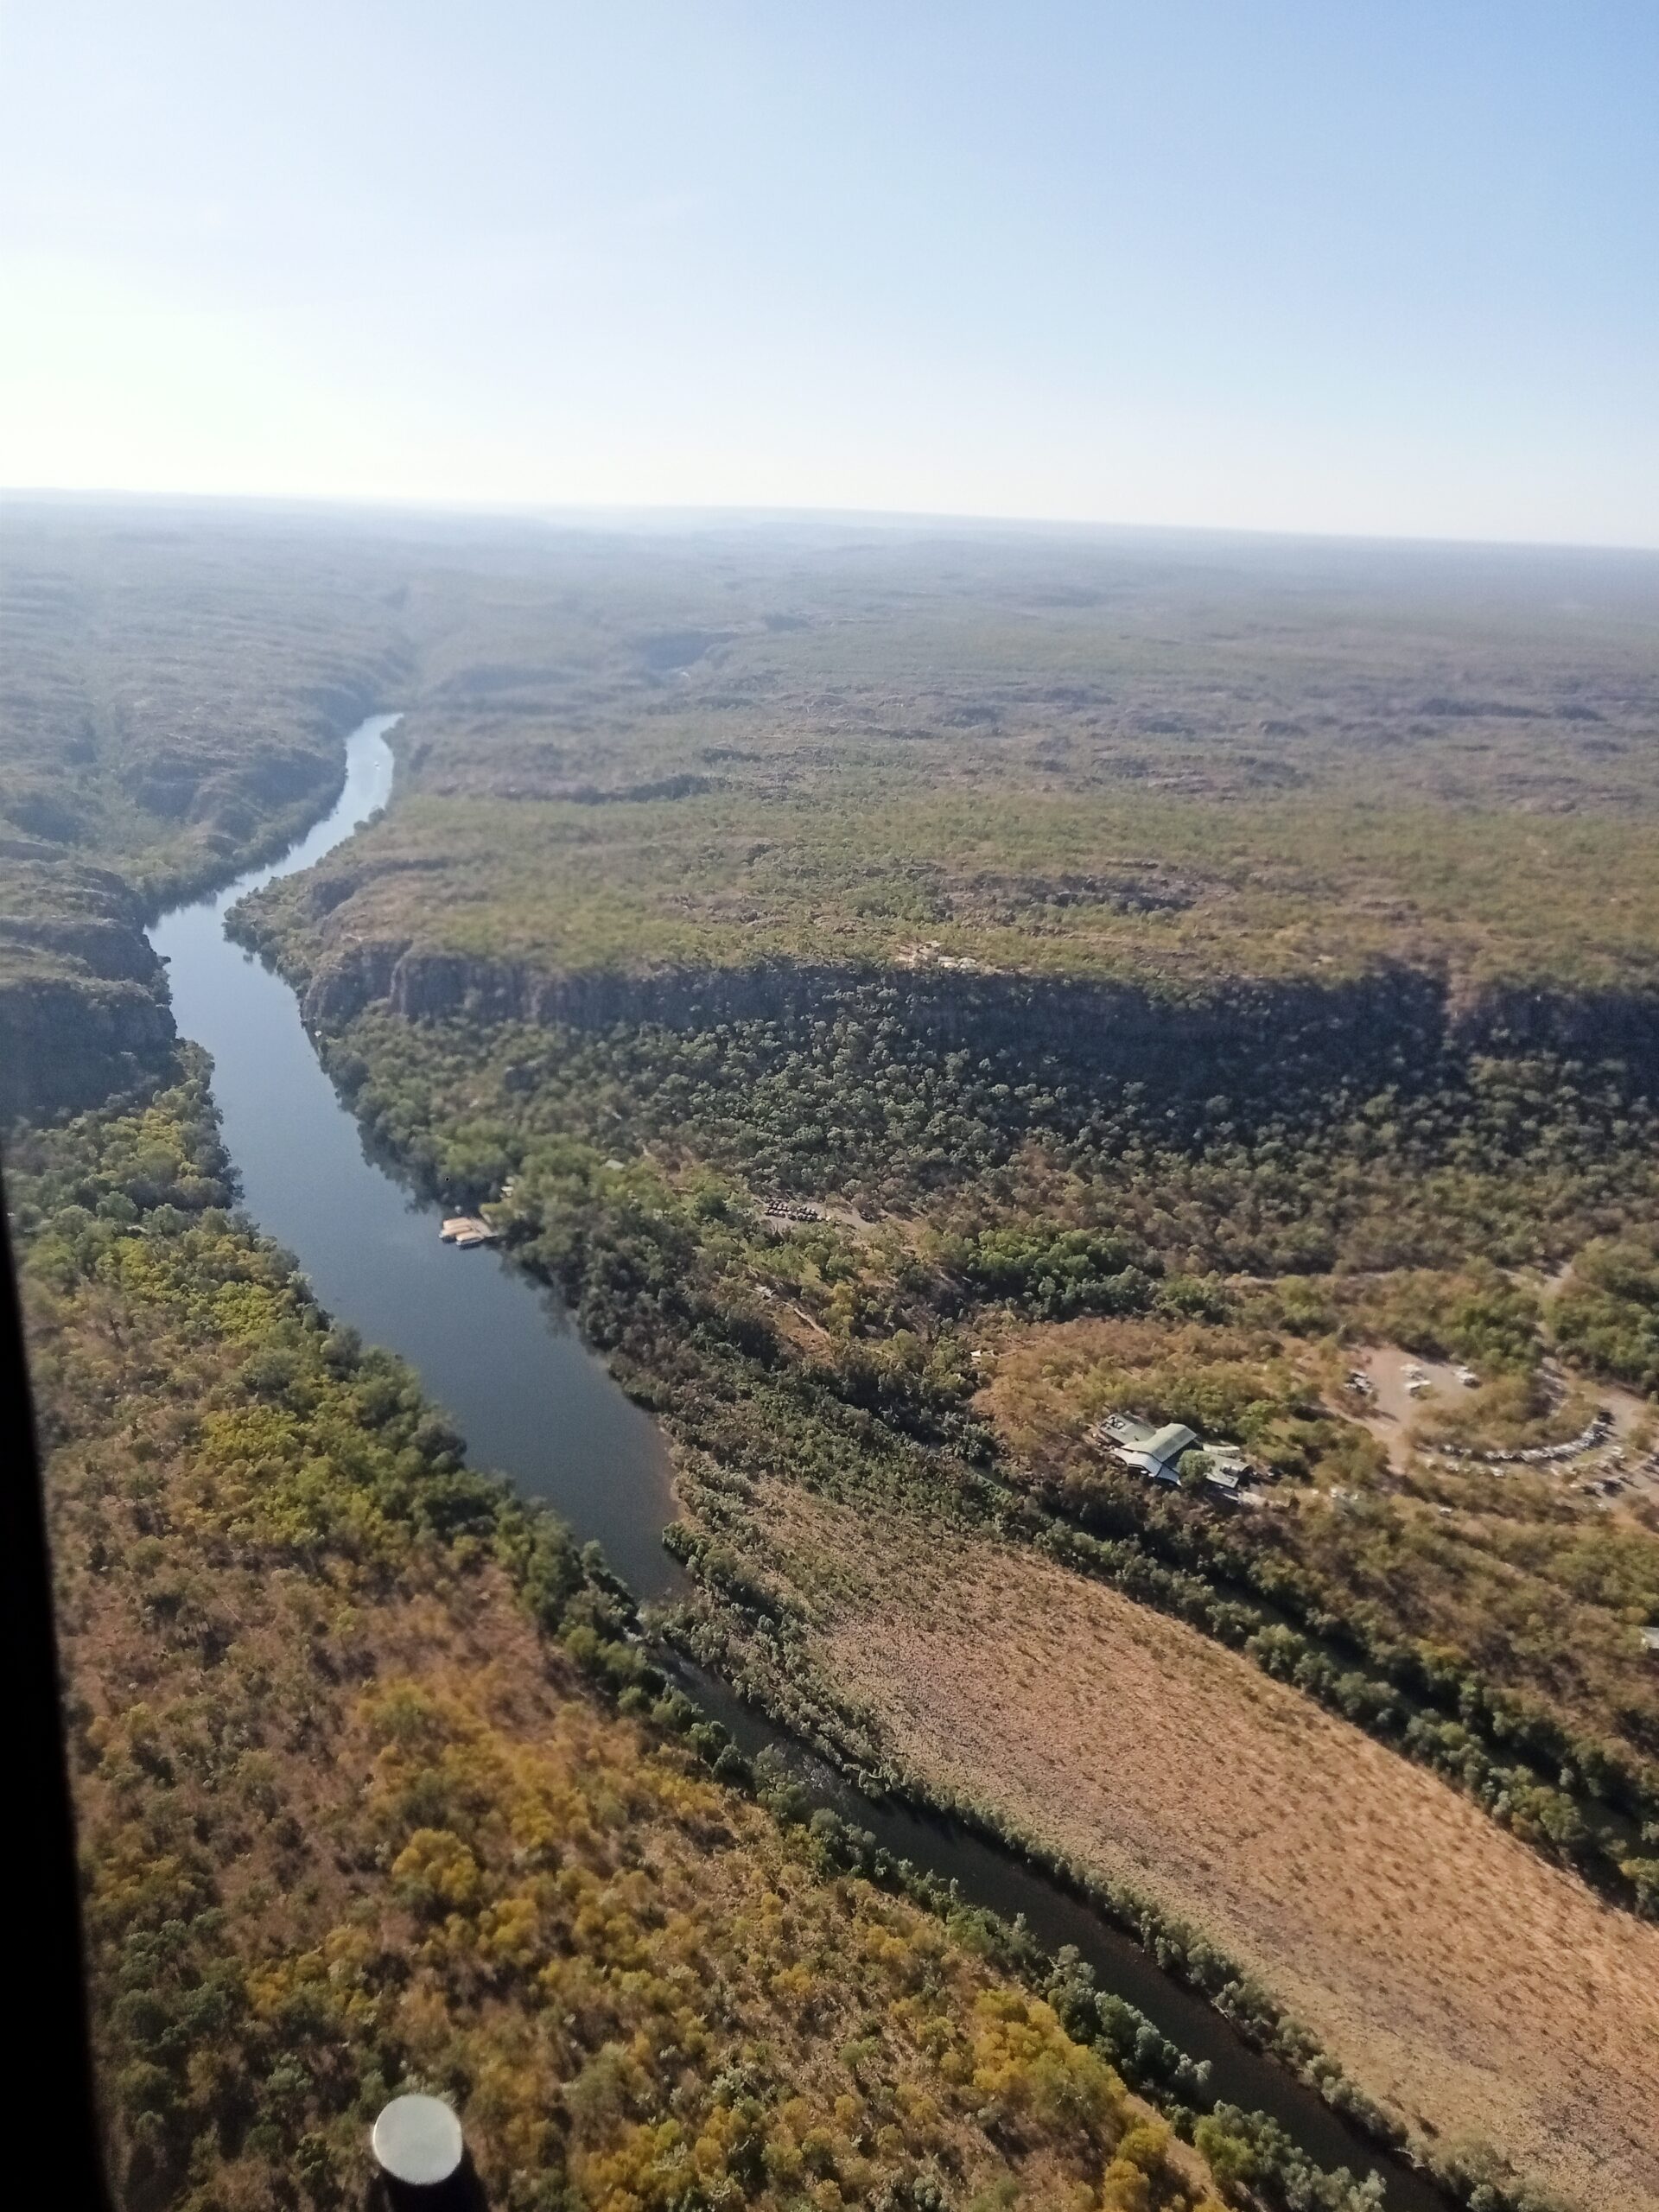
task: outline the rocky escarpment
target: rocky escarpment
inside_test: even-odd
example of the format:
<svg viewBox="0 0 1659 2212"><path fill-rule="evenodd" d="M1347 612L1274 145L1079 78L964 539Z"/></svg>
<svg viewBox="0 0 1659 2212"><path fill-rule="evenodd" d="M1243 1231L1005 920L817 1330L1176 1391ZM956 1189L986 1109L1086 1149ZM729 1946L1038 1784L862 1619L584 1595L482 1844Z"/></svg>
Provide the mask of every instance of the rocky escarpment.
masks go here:
<svg viewBox="0 0 1659 2212"><path fill-rule="evenodd" d="M1497 1055L1545 1052L1575 1058L1624 1060L1649 1084L1659 1083L1659 992L1635 990L1556 991L1522 984L1501 983L1453 995L1448 1011L1449 1029L1469 1048Z"/></svg>
<svg viewBox="0 0 1659 2212"><path fill-rule="evenodd" d="M936 966L901 969L874 964L772 961L746 966L547 973L531 965L371 938L330 942L327 927L296 931L251 911L238 917L242 934L289 974L313 1029L334 1029L374 1005L410 1021L458 1018L595 1028L655 1024L687 1031L756 1019L791 1025L821 1020L836 1003L879 996L889 1012L951 1051L1022 1046L1058 1056L1084 1077L1095 1071L1201 1096L1217 1089L1269 1090L1353 1075L1381 1086L1471 1053L1506 1057L1541 1052L1623 1065L1637 1088L1659 1090L1659 995L1554 992L1511 987L1460 992L1433 971L1395 963L1352 979L1236 980L1180 992L1130 982L1044 977Z"/></svg>
<svg viewBox="0 0 1659 2212"><path fill-rule="evenodd" d="M0 855L0 1117L37 1116L88 1105L137 1081L164 1058L175 1036L162 967L145 937L141 904L122 879L105 870L39 855L14 844Z"/></svg>

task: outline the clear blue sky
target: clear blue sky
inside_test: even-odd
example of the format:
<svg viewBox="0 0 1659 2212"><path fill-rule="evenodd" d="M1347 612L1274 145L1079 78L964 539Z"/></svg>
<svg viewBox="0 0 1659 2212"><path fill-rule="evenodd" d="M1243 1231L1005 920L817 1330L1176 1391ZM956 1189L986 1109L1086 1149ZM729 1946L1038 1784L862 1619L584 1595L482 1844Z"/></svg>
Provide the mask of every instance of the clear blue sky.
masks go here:
<svg viewBox="0 0 1659 2212"><path fill-rule="evenodd" d="M1659 544L1659 0L1008 0L1000 7L907 0L3 0L0 48L0 481L18 484L532 504L797 505L1470 537Z"/></svg>

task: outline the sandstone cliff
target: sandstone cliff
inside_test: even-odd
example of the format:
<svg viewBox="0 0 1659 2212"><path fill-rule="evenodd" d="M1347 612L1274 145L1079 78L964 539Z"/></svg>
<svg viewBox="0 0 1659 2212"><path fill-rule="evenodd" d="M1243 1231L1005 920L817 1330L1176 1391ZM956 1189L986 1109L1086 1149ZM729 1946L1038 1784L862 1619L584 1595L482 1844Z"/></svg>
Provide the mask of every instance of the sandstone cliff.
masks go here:
<svg viewBox="0 0 1659 2212"><path fill-rule="evenodd" d="M473 957L395 940L356 938L331 926L332 902L324 893L296 928L291 918L245 909L232 925L295 982L308 1026L333 1029L373 1005L412 1021L458 1017L592 1028L653 1024L692 1030L750 1020L804 1023L837 1001L877 994L894 1014L952 1050L1021 1044L1059 1053L1083 1072L1094 1066L1181 1087L1215 1087L1218 1077L1260 1086L1334 1071L1382 1082L1450 1055L1552 1053L1584 1059L1623 1061L1643 1087L1659 1085L1659 995L1613 991L1573 993L1501 984L1470 990L1431 970L1395 963L1353 979L1240 980L1179 993L1149 983L861 963L766 962L746 966L547 973L524 963Z"/></svg>
<svg viewBox="0 0 1659 2212"><path fill-rule="evenodd" d="M0 854L0 1118L42 1115L89 1105L156 1066L175 1034L162 965L147 941L140 901L119 876L79 862L38 854L14 844Z"/></svg>

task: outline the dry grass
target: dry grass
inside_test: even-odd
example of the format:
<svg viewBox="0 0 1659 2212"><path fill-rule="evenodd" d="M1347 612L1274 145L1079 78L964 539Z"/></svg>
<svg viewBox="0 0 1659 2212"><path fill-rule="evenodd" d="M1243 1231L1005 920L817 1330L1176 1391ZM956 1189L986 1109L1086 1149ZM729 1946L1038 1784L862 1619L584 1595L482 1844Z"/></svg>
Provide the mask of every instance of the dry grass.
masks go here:
<svg viewBox="0 0 1659 2212"><path fill-rule="evenodd" d="M1550 1468L1492 1468L1414 1453L1426 1424L1471 1421L1483 1445L1578 1434L1596 1403L1609 1403L1632 1440L1648 1407L1631 1395L1621 1408L1605 1386L1567 1391L1555 1413L1539 1419L1529 1385L1500 1371L1479 1391L1465 1390L1450 1363L1422 1358L1438 1394L1419 1402L1408 1395L1398 1345L1344 1350L1332 1338L1301 1339L1249 1321L1227 1325L1092 1317L1058 1325L997 1324L991 1377L975 1399L1016 1467L1048 1489L1079 1499L1113 1480L1108 1457L1083 1440L1085 1426L1108 1408L1186 1422L1203 1436L1243 1441L1256 1462L1283 1471L1271 1514L1224 1518L1220 1525L1236 1544L1294 1560L1333 1611L1385 1638L1429 1643L1492 1684L1547 1707L1567 1729L1649 1764L1659 1738L1659 1681L1634 1631L1659 1606L1659 1548L1649 1522L1659 1490L1636 1474L1634 1442L1628 1444L1620 1510L1577 1488L1603 1453ZM1359 1402L1340 1388L1347 1369L1363 1363L1379 1384L1376 1398ZM1319 1510L1319 1494L1343 1486L1365 1494L1357 1513ZM1156 1508L1136 1484L1135 1509Z"/></svg>
<svg viewBox="0 0 1659 2212"><path fill-rule="evenodd" d="M983 1804L1201 1925L1278 1993L1363 2085L1430 2139L1492 2142L1527 2172L1590 2209L1659 2205L1659 1930L1601 1906L1585 1887L1501 1831L1455 1791L1197 1633L1039 1559L981 1545L941 1529L884 1529L885 1594L846 1575L818 1588L816 1658L839 1688L870 1707L902 1761L932 1785ZM766 1501L783 1554L861 1556L870 1535L823 1501L775 1492Z"/></svg>

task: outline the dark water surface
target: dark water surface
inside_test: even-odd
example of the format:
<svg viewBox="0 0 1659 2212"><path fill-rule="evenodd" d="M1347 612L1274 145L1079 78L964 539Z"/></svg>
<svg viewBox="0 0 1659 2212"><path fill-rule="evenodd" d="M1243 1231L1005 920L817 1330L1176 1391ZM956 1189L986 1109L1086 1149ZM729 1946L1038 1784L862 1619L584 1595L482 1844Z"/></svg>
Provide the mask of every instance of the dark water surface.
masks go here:
<svg viewBox="0 0 1659 2212"><path fill-rule="evenodd" d="M245 893L314 863L388 801L394 765L386 734L397 717L382 715L367 721L348 740L346 785L332 812L280 861L243 875L215 898L168 913L150 934L166 960L178 1029L213 1055L213 1091L247 1210L262 1229L294 1253L324 1307L416 1367L427 1390L460 1425L474 1463L508 1473L523 1493L550 1503L585 1538L597 1538L616 1570L642 1595L662 1594L673 1569L658 1536L672 1510L667 1457L656 1428L585 1349L557 1305L488 1248L461 1251L439 1242L440 1210L416 1198L365 1154L360 1130L321 1067L288 984L223 934L224 914Z"/></svg>
<svg viewBox="0 0 1659 2212"><path fill-rule="evenodd" d="M365 1150L359 1128L321 1068L289 986L223 934L226 912L249 891L313 864L389 801L394 766L387 735L397 716L372 716L348 740L346 786L332 811L279 861L248 872L216 897L168 913L150 934L166 960L177 1027L213 1056L213 1092L248 1213L292 1254L330 1314L411 1362L430 1395L460 1425L474 1463L505 1473L522 1494L548 1503L583 1541L594 1537L639 1596L664 1596L682 1582L659 1538L673 1509L667 1453L654 1426L582 1345L557 1301L486 1248L462 1252L439 1242L439 1209L415 1197ZM964 1900L1025 1919L1045 1946L1075 1945L1107 1988L1127 1999L1192 2056L1210 2061L1216 2093L1242 2106L1268 2111L1319 2164L1381 2171L1397 2212L1435 2212L1446 2200L1408 2168L1382 2157L1278 2064L1250 2049L1200 1999L1162 1974L1147 1953L1063 1890L956 1824L867 1801L707 1676L688 1673L688 1686L749 1753L776 1744L810 1792L925 1870L958 1883Z"/></svg>

